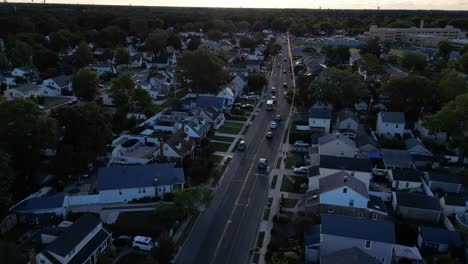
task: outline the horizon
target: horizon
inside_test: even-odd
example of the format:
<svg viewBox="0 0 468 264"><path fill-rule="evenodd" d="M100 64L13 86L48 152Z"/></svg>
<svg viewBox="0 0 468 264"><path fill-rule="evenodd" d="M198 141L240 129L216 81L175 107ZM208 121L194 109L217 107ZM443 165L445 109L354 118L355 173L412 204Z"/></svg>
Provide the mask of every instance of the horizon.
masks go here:
<svg viewBox="0 0 468 264"><path fill-rule="evenodd" d="M182 7L193 8L229 8L262 9L320 9L325 10L329 9L336 10L412 10L431 11L429 10L451 11L468 11L468 1L464 0L453 0L449 3L440 1L435 2L424 0L400 0L396 1L386 0L373 1L345 0L305 0L307 1L294 0L285 2L278 0L259 0L252 2L248 1L230 0L221 3L215 0L200 0L195 2L194 0L184 0L172 1L171 4L166 4L166 1L162 0L153 1L149 0L49 0L45 0L47 4L93 5L126 6ZM39 4L43 4L41 0L14 0L10 1L6 0L10 3Z"/></svg>

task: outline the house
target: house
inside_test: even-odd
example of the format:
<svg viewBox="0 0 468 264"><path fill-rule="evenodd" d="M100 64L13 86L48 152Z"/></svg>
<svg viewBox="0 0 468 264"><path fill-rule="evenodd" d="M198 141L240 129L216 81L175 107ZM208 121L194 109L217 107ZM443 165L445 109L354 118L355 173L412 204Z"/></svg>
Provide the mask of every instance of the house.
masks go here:
<svg viewBox="0 0 468 264"><path fill-rule="evenodd" d="M439 145L444 144L447 142L448 136L446 132L439 132L431 133L428 129L423 126L423 121L424 120L420 119L415 123L415 130L419 132L420 136L425 139L429 139L433 141L434 143L439 144Z"/></svg>
<svg viewBox="0 0 468 264"><path fill-rule="evenodd" d="M463 214L468 213L468 197L467 193L442 193L444 194L440 194L440 202L444 212L444 214L448 216L454 214Z"/></svg>
<svg viewBox="0 0 468 264"><path fill-rule="evenodd" d="M224 99L224 103L223 103L226 109L231 109L234 103L235 97L236 97L234 93L230 87L227 86L223 88L222 89L218 94L217 97L222 98Z"/></svg>
<svg viewBox="0 0 468 264"><path fill-rule="evenodd" d="M427 196L423 194L419 193L412 193L397 191L392 194L392 205L397 215L399 215L404 218L419 220L434 223L438 223L440 220L442 210L439 199L437 197Z"/></svg>
<svg viewBox="0 0 468 264"><path fill-rule="evenodd" d="M151 198L162 197L167 193L171 193L175 189L184 187L185 180L183 168L176 168L174 163L165 163L161 164L140 165L130 166L116 166L101 168L98 171L96 187L99 197L100 203L128 202L133 200L147 197Z"/></svg>
<svg viewBox="0 0 468 264"><path fill-rule="evenodd" d="M41 86L44 87L49 87L59 92L56 96L62 95L62 91L72 91L72 83L69 76L62 75L52 78L44 80Z"/></svg>
<svg viewBox="0 0 468 264"><path fill-rule="evenodd" d="M168 53L167 51L163 50L153 55L148 58L146 58L145 63L148 69L149 68L157 68L159 69L169 67L176 64L176 57L175 53Z"/></svg>
<svg viewBox="0 0 468 264"><path fill-rule="evenodd" d="M365 129L361 124L358 129L357 137L355 138L355 142L356 146L359 150L361 153L365 153L370 157L380 157L380 145L377 140L373 136L368 134Z"/></svg>
<svg viewBox="0 0 468 264"><path fill-rule="evenodd" d="M245 87L247 84L246 80L245 80L240 76L236 75L232 81L230 82L230 86L231 88L234 92L236 97L238 97L242 95Z"/></svg>
<svg viewBox="0 0 468 264"><path fill-rule="evenodd" d="M201 117L207 121L214 129L218 129L222 126L224 125L225 117L223 111L214 107L210 106L206 107L205 107L199 112Z"/></svg>
<svg viewBox="0 0 468 264"><path fill-rule="evenodd" d="M4 95L7 99L22 98L27 98L42 95L42 90L43 90L40 86L33 84L28 84L22 84L18 86L12 88L12 87L4 91Z"/></svg>
<svg viewBox="0 0 468 264"><path fill-rule="evenodd" d="M360 158L338 157L334 156L320 155L319 158L319 175L317 176L309 177L309 191L315 190L319 189L319 179L326 176L333 174L340 171L344 171L350 174L362 182L366 185L366 189L369 189L369 185L371 177L372 171L372 164L369 158Z"/></svg>
<svg viewBox="0 0 468 264"><path fill-rule="evenodd" d="M196 106L202 108L210 106L215 107L215 108L224 110L228 107L224 104L225 102L224 98L219 97L211 95L199 95L196 99L196 103L195 101Z"/></svg>
<svg viewBox="0 0 468 264"><path fill-rule="evenodd" d="M421 141L417 138L410 138L406 140L405 141L406 148L410 154L427 155L432 156L432 152L427 149Z"/></svg>
<svg viewBox="0 0 468 264"><path fill-rule="evenodd" d="M28 79L29 78L35 73L35 71L32 67L26 66L22 67L14 68L12 72L11 71L11 76L15 77L16 78Z"/></svg>
<svg viewBox="0 0 468 264"><path fill-rule="evenodd" d="M324 213L369 218L369 219L378 220L384 219L387 214L385 205L380 198L369 194L365 184L349 174L343 171L335 173L319 179L319 188L318 192L308 192L305 205L307 211L316 215Z"/></svg>
<svg viewBox="0 0 468 264"><path fill-rule="evenodd" d="M378 112L377 122L376 133L382 136L390 136L394 137L397 135L403 137L405 125L405 116L403 112Z"/></svg>
<svg viewBox="0 0 468 264"><path fill-rule="evenodd" d="M369 107L367 103L363 101L361 101L359 102L354 104L354 109L359 112L367 112L368 108Z"/></svg>
<svg viewBox="0 0 468 264"><path fill-rule="evenodd" d="M196 144L195 141L186 134L182 128L176 132L172 135L171 135L169 139L165 141L161 141L159 148L158 147L159 152L159 156L161 159L174 160L183 160L188 157L193 157Z"/></svg>
<svg viewBox="0 0 468 264"><path fill-rule="evenodd" d="M437 252L444 253L448 252L449 249L463 246L463 241L461 236L459 232L447 230L439 228L435 228L422 226L423 227L419 227L419 232L417 240L418 247L422 250L436 251Z"/></svg>
<svg viewBox="0 0 468 264"><path fill-rule="evenodd" d="M354 158L358 153L358 149L357 149L354 141L347 136L343 134L337 133L331 133L333 134L328 134L319 138L318 143L319 154L324 155L342 157L347 157Z"/></svg>
<svg viewBox="0 0 468 264"><path fill-rule="evenodd" d="M14 77L10 76L5 76L0 73L0 85L4 84L7 88L11 86L15 86L16 84L16 79Z"/></svg>
<svg viewBox="0 0 468 264"><path fill-rule="evenodd" d="M89 68L95 71L99 77L106 73L107 74L115 74L117 73L117 69L112 64L108 63L102 63L100 64L91 64L90 63Z"/></svg>
<svg viewBox="0 0 468 264"><path fill-rule="evenodd" d="M210 124L205 120L203 119L193 118L187 122L183 128L186 134L191 138L198 144L196 145L200 145L203 140L207 138L209 130L210 130Z"/></svg>
<svg viewBox="0 0 468 264"><path fill-rule="evenodd" d="M387 149L383 149L381 150L381 154L383 161L384 167L387 169L409 169L414 167L413 160L411 154L406 150Z"/></svg>
<svg viewBox="0 0 468 264"><path fill-rule="evenodd" d="M159 144L159 140L155 138L151 137L154 131L149 129L142 131L141 135L123 135L118 138L112 141L112 145L114 148L111 153L110 164L147 164L154 160L157 156L157 151Z"/></svg>
<svg viewBox="0 0 468 264"><path fill-rule="evenodd" d="M358 130L359 126L359 120L355 113L354 113L348 109L344 109L340 111L339 110L337 117L336 129L342 134L344 134L350 138L354 140L357 135Z"/></svg>
<svg viewBox="0 0 468 264"><path fill-rule="evenodd" d="M451 173L433 172L429 172L425 179L431 191L436 192L458 193L462 191L463 185L463 176L459 175L449 174Z"/></svg>
<svg viewBox="0 0 468 264"><path fill-rule="evenodd" d="M346 264L381 264L381 262L361 249L355 247L344 249L327 255L320 256L320 264L332 264L341 263L346 259Z"/></svg>
<svg viewBox="0 0 468 264"><path fill-rule="evenodd" d="M19 216L19 220L22 221L22 216L31 214L34 215L38 215L45 214L59 216L65 216L68 211L68 197L65 193L61 192L61 193L50 194L46 194L42 196L34 197L29 197L23 200L11 208L9 209L14 212Z"/></svg>
<svg viewBox="0 0 468 264"><path fill-rule="evenodd" d="M357 248L365 252L383 263L387 264L391 263L392 249L395 242L395 228L392 222L370 220L368 219L328 214L323 214L321 217L320 240L320 255L325 256L344 249Z"/></svg>
<svg viewBox="0 0 468 264"><path fill-rule="evenodd" d="M49 233L41 237L44 244L48 244L38 255L32 258L36 260L35 264L76 263L96 263L99 255L100 254L106 251L107 247L112 244L112 233L102 226L102 221L98 218L91 215L85 215L67 227L57 228L56 233Z"/></svg>
<svg viewBox="0 0 468 264"><path fill-rule="evenodd" d="M394 245L393 248L393 255L392 259L393 259L395 264L424 264L423 259L417 247L411 247L400 245Z"/></svg>
<svg viewBox="0 0 468 264"><path fill-rule="evenodd" d="M421 190L422 186L422 179L424 176L424 172L415 170L404 170L397 169L393 170L390 170L388 174L389 179L391 183L393 189L398 190Z"/></svg>
<svg viewBox="0 0 468 264"><path fill-rule="evenodd" d="M330 127L332 115L330 110L323 108L317 108L311 107L309 110L309 115L308 120L309 126L312 130L325 133L326 134L330 133Z"/></svg>

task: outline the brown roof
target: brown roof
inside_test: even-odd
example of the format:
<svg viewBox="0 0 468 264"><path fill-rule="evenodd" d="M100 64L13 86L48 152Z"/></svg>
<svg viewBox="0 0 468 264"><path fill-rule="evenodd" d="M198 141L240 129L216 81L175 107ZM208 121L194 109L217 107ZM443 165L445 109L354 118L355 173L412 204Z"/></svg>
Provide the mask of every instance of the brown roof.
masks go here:
<svg viewBox="0 0 468 264"><path fill-rule="evenodd" d="M166 142L170 147L180 155L184 155L188 152L190 152L194 149L195 145L195 144L194 140L189 137L188 136L182 128L181 128L172 135ZM180 148L176 147L180 144Z"/></svg>
<svg viewBox="0 0 468 264"><path fill-rule="evenodd" d="M327 176L323 178L319 179L319 190L320 194L345 186L355 191L365 197L369 198L368 192L365 184L349 174L345 171L341 171L334 174Z"/></svg>

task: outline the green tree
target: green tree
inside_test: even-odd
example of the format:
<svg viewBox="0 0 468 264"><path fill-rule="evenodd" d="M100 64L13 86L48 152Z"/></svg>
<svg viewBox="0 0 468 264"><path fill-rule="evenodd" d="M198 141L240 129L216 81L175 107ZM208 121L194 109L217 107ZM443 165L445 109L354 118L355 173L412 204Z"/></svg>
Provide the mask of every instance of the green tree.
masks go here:
<svg viewBox="0 0 468 264"><path fill-rule="evenodd" d="M296 36L301 36L307 33L307 28L306 24L299 22L292 22L289 27L289 31Z"/></svg>
<svg viewBox="0 0 468 264"><path fill-rule="evenodd" d="M250 73L247 81L249 91L252 91L261 92L263 88L268 82L264 74L260 73Z"/></svg>
<svg viewBox="0 0 468 264"><path fill-rule="evenodd" d="M0 215L4 215L8 213L9 208L12 204L11 188L13 184L15 179L13 170L10 166L10 156L6 153L0 149L0 171L3 171L0 175L0 181L2 184L0 187Z"/></svg>
<svg viewBox="0 0 468 264"><path fill-rule="evenodd" d="M133 18L130 22L130 31L135 33L139 35L141 37L145 37L148 33L149 31L148 22L147 20L143 18L137 17L138 18Z"/></svg>
<svg viewBox="0 0 468 264"><path fill-rule="evenodd" d="M18 252L16 249L15 244L9 242L5 240L0 240L0 258L2 259L2 263L13 264L25 263L24 262L24 260L16 253Z"/></svg>
<svg viewBox="0 0 468 264"><path fill-rule="evenodd" d="M368 97L369 92L360 76L347 70L342 70L334 68L331 68L321 73L320 76L309 85L307 93L307 98L310 105L315 102L330 103L339 109L344 107L353 105L358 99Z"/></svg>
<svg viewBox="0 0 468 264"><path fill-rule="evenodd" d="M165 47L166 47L167 43L168 37L167 33L163 30L159 29L157 29L150 34L145 41L145 48L151 51L155 54L157 53Z"/></svg>
<svg viewBox="0 0 468 264"><path fill-rule="evenodd" d="M468 52L468 44L465 44L460 50L459 52L461 56L462 55L463 55Z"/></svg>
<svg viewBox="0 0 468 264"><path fill-rule="evenodd" d="M85 42L81 42L77 49L75 53L74 60L74 64L79 68L87 66L94 61L93 54L86 43Z"/></svg>
<svg viewBox="0 0 468 264"><path fill-rule="evenodd" d="M178 57L178 65L181 70L179 72L185 80L190 80L192 88L199 92L216 92L218 89L218 85L227 80L227 74L223 69L224 63L215 54L204 47L201 47L194 51L187 51Z"/></svg>
<svg viewBox="0 0 468 264"><path fill-rule="evenodd" d="M33 54L33 50L31 46L27 43L22 41L17 40L14 47L10 52L10 56L11 62L15 67L27 65L31 65L31 58Z"/></svg>
<svg viewBox="0 0 468 264"><path fill-rule="evenodd" d="M68 39L72 38L72 37L71 33L67 30L59 30L61 31L54 32L49 35L49 44L52 50L56 51L60 51L64 50L70 46L70 40Z"/></svg>
<svg viewBox="0 0 468 264"><path fill-rule="evenodd" d="M112 99L113 103L116 107L121 109L123 108L128 110L129 106L129 100L134 89L135 85L135 84L129 75L122 75L117 78L113 80L110 92Z"/></svg>
<svg viewBox="0 0 468 264"><path fill-rule="evenodd" d="M257 44L254 39L253 39L249 37L242 37L239 42L240 48L247 49L252 49L256 47L257 45Z"/></svg>
<svg viewBox="0 0 468 264"><path fill-rule="evenodd" d="M98 78L97 73L86 67L81 69L74 75L72 79L73 89L74 92L77 97L86 101L92 101L98 93Z"/></svg>
<svg viewBox="0 0 468 264"><path fill-rule="evenodd" d="M208 39L215 41L218 41L222 39L223 35L223 33L221 31L217 30L211 30L209 31L208 31L207 35Z"/></svg>
<svg viewBox="0 0 468 264"><path fill-rule="evenodd" d="M244 32L248 32L250 27L250 23L249 22L244 20L245 21L240 21L237 25L239 31Z"/></svg>
<svg viewBox="0 0 468 264"><path fill-rule="evenodd" d="M112 48L118 45L119 44L123 43L125 36L124 32L117 26L111 25L112 26L108 26L101 30L99 35L98 36L98 42L101 46L105 47Z"/></svg>
<svg viewBox="0 0 468 264"><path fill-rule="evenodd" d="M346 64L349 62L350 54L351 56L349 47L340 45L333 47L329 46L325 46L321 51L326 57L326 62L327 66L332 67L338 66L339 65Z"/></svg>
<svg viewBox="0 0 468 264"><path fill-rule="evenodd" d="M176 33L172 32L171 32L169 33L168 34L167 45L170 46L171 46L176 49L179 50L181 49L182 45L181 41L179 37Z"/></svg>
<svg viewBox="0 0 468 264"><path fill-rule="evenodd" d="M359 60L359 64L362 68L362 69L366 71L369 76L376 75L383 73L383 66L378 57L373 54L367 53L363 55L362 55L360 59Z"/></svg>
<svg viewBox="0 0 468 264"><path fill-rule="evenodd" d="M380 58L381 53L381 49L378 38L371 38L364 44L359 47L361 56L362 55L368 53L373 54L377 57Z"/></svg>
<svg viewBox="0 0 468 264"><path fill-rule="evenodd" d="M115 52L115 63L119 65L126 64L130 64L130 55L127 49L123 48L117 48Z"/></svg>
<svg viewBox="0 0 468 264"><path fill-rule="evenodd" d="M152 257L158 261L158 263L163 264L169 264L173 257L176 251L176 248L174 243L171 238L167 235L163 235L158 238L158 246L153 248L151 252Z"/></svg>
<svg viewBox="0 0 468 264"><path fill-rule="evenodd" d="M196 38L191 38L187 46L187 48L189 51L193 51L198 49L201 44L201 43L200 39Z"/></svg>
<svg viewBox="0 0 468 264"><path fill-rule="evenodd" d="M57 66L58 58L55 52L52 51L46 48L43 48L36 50L33 57L33 63L36 68L40 71L43 72L51 68L56 68Z"/></svg>
<svg viewBox="0 0 468 264"><path fill-rule="evenodd" d="M446 41L441 41L438 45L438 49L437 56L444 59L444 60L448 60L450 56L450 54L453 50L453 47L450 42Z"/></svg>
<svg viewBox="0 0 468 264"><path fill-rule="evenodd" d="M152 98L151 97L147 91L140 87L135 89L134 90L131 96L131 108L134 113L143 113L149 116L153 114L154 114Z"/></svg>
<svg viewBox="0 0 468 264"><path fill-rule="evenodd" d="M4 71L10 68L10 63L7 56L4 52L0 52L0 71Z"/></svg>
<svg viewBox="0 0 468 264"><path fill-rule="evenodd" d="M466 74L468 74L468 52L464 53L461 57L458 62L462 71Z"/></svg>
<svg viewBox="0 0 468 264"><path fill-rule="evenodd" d="M438 92L439 98L442 103L445 103L452 100L457 96L468 92L468 87L465 80L464 76L455 70L453 69L447 69L442 72L441 77L438 83Z"/></svg>
<svg viewBox="0 0 468 264"><path fill-rule="evenodd" d="M404 52L401 61L402 66L411 72L422 72L426 69L427 65L427 56L419 52Z"/></svg>

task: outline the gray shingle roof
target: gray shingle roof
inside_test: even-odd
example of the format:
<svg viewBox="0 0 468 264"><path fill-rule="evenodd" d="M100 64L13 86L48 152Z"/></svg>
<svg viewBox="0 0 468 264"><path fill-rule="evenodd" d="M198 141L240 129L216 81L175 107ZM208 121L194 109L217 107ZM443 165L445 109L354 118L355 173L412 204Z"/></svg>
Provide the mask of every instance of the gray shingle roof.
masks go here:
<svg viewBox="0 0 468 264"><path fill-rule="evenodd" d="M398 206L400 206L412 208L416 208L436 211L440 211L441 207L439 199L436 197L427 196L423 194L416 193L400 192L396 192L397 207Z"/></svg>
<svg viewBox="0 0 468 264"><path fill-rule="evenodd" d="M131 166L116 166L99 169L96 188L98 190L107 190L133 188L146 187L154 186L154 180L157 179L159 185L164 185L183 184L185 181L183 168L175 168L175 164L171 163L164 163L162 164L139 165Z"/></svg>
<svg viewBox="0 0 468 264"><path fill-rule="evenodd" d="M365 184L349 174L345 171L341 171L319 179L319 192L324 193L345 186L355 191L360 194L364 197L369 199L369 195L367 191L367 188Z"/></svg>
<svg viewBox="0 0 468 264"><path fill-rule="evenodd" d="M379 112L379 115L381 115L381 120L386 123L395 123L404 124L405 122L405 116L403 112Z"/></svg>
<svg viewBox="0 0 468 264"><path fill-rule="evenodd" d="M354 171L368 172L372 172L372 164L369 158L357 158L341 157L322 155L320 157L320 167L323 168L337 169L341 170Z"/></svg>
<svg viewBox="0 0 468 264"><path fill-rule="evenodd" d="M343 143L352 147L355 148L355 143L351 139L346 136L342 134L336 133L332 133L323 136L318 139L318 145L323 145L333 141L338 140Z"/></svg>
<svg viewBox="0 0 468 264"><path fill-rule="evenodd" d="M64 232L45 249L60 256L64 257L74 249L93 229L101 223L100 219L94 216L90 215L84 215L75 222Z"/></svg>
<svg viewBox="0 0 468 264"><path fill-rule="evenodd" d="M199 107L205 107L212 106L219 109L223 109L224 101L224 99L220 97L205 95L201 95L197 97L196 101L196 105Z"/></svg>
<svg viewBox="0 0 468 264"><path fill-rule="evenodd" d="M459 184L463 184L463 176L450 174L446 174L438 172L429 172L429 177L430 181L439 182L450 183Z"/></svg>
<svg viewBox="0 0 468 264"><path fill-rule="evenodd" d="M406 150L384 149L382 149L381 152L383 160L385 166L404 168L410 168L413 161L412 160L411 154Z"/></svg>
<svg viewBox="0 0 468 264"><path fill-rule="evenodd" d="M332 114L330 110L322 108L313 108L313 107L309 109L309 118L329 119L331 119Z"/></svg>
<svg viewBox="0 0 468 264"><path fill-rule="evenodd" d="M424 242L430 242L435 243L452 245L456 246L460 246L463 244L462 239L459 232L446 230L444 229L428 227L421 227L420 232Z"/></svg>
<svg viewBox="0 0 468 264"><path fill-rule="evenodd" d="M420 182L423 180L421 180L424 175L424 172L420 171L410 170L400 170L396 169L398 170L392 170L392 175L394 180L400 181L415 182Z"/></svg>
<svg viewBox="0 0 468 264"><path fill-rule="evenodd" d="M338 121L341 122L349 118L350 119L351 119L357 123L359 124L359 120L355 113L350 110L346 108L338 112Z"/></svg>
<svg viewBox="0 0 468 264"><path fill-rule="evenodd" d="M12 210L22 212L20 211L25 211L42 209L46 209L61 208L63 205L66 194L62 192L50 195L34 198L29 199L22 202L16 206L16 207Z"/></svg>
<svg viewBox="0 0 468 264"><path fill-rule="evenodd" d="M41 89L41 87L37 85L33 84L23 84L13 88L23 93L24 94L34 91L37 91Z"/></svg>
<svg viewBox="0 0 468 264"><path fill-rule="evenodd" d="M368 219L345 216L322 214L321 217L321 230L322 234L353 238L364 240L376 241L386 243L395 244L395 231L394 224L390 222L377 221Z"/></svg>
<svg viewBox="0 0 468 264"><path fill-rule="evenodd" d="M378 260L365 252L358 248L354 247L351 248L340 250L328 255L321 256L320 261L321 264L335 264L339 263L354 264L382 264Z"/></svg>
<svg viewBox="0 0 468 264"><path fill-rule="evenodd" d="M67 86L70 80L70 77L65 75L59 75L61 76L57 76L51 79L60 87L64 87Z"/></svg>

